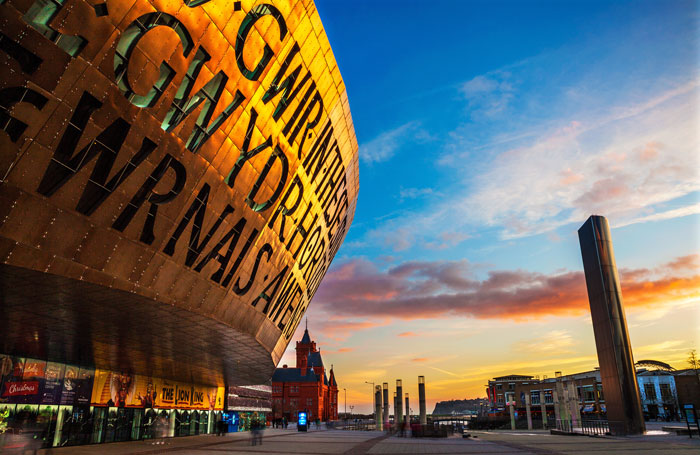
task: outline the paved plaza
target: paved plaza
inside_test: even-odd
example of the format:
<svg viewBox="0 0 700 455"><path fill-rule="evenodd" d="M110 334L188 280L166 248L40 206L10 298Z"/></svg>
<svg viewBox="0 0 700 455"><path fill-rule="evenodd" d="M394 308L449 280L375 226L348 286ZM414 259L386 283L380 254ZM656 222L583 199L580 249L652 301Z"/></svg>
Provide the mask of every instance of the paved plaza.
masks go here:
<svg viewBox="0 0 700 455"><path fill-rule="evenodd" d="M236 433L220 437L209 435L171 439L162 446L143 441L72 447L38 452L42 454L62 455L67 454L83 455L150 454L191 454L195 455L234 454L295 454L314 455L337 454L543 454L549 455L562 454L693 454L700 453L700 439L668 434L625 438L573 436L557 436L535 431L531 432L524 431L472 432L473 438L452 437L444 439L426 439L402 438L377 432L329 430L300 433L289 430L268 430L264 432L262 445L251 446L250 433Z"/></svg>

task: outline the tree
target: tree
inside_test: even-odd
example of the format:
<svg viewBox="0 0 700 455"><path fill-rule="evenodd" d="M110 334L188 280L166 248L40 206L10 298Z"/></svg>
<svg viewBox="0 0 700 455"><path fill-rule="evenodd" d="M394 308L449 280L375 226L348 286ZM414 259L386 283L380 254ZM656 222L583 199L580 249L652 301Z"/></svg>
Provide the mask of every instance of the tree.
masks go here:
<svg viewBox="0 0 700 455"><path fill-rule="evenodd" d="M695 349L694 349L690 351L689 352L689 358L688 356L687 362L691 367L693 369L697 372L698 368L700 368L700 358L699 360Z"/></svg>

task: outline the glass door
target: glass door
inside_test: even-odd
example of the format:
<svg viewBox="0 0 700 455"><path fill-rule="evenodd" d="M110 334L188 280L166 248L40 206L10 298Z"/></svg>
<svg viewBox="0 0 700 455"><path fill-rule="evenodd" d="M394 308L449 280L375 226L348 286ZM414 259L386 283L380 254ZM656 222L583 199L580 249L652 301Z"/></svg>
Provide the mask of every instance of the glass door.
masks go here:
<svg viewBox="0 0 700 455"><path fill-rule="evenodd" d="M211 433L210 429L209 428L209 412L207 411L204 411L200 412L199 424L200 434L207 434Z"/></svg>
<svg viewBox="0 0 700 455"><path fill-rule="evenodd" d="M91 440L90 442L94 444L104 442L105 432L106 425L107 419L108 408L102 407L97 407L93 409L93 430Z"/></svg>
<svg viewBox="0 0 700 455"><path fill-rule="evenodd" d="M50 405L43 405L39 407L39 411L37 419L37 437L41 439L43 448L47 448L52 446L55 435L58 412L58 406Z"/></svg>
<svg viewBox="0 0 700 455"><path fill-rule="evenodd" d="M114 438L115 442L128 441L130 440L132 430L133 408L118 408L117 413L116 425L115 430L115 436Z"/></svg>
<svg viewBox="0 0 700 455"><path fill-rule="evenodd" d="M157 414L155 410L151 408L145 410L145 414L143 420L142 439L153 439L157 437L156 432L156 424Z"/></svg>
<svg viewBox="0 0 700 455"><path fill-rule="evenodd" d="M143 427L142 425L144 412L143 409L132 409L132 421L131 440L138 440L142 438L143 432Z"/></svg>
<svg viewBox="0 0 700 455"><path fill-rule="evenodd" d="M199 414L196 410L191 412L190 421L190 435L198 435L199 433Z"/></svg>
<svg viewBox="0 0 700 455"><path fill-rule="evenodd" d="M114 442L115 438L115 433L117 425L117 413L119 408L115 407L109 407L108 410L106 421L105 435L104 442Z"/></svg>
<svg viewBox="0 0 700 455"><path fill-rule="evenodd" d="M177 414L179 429L177 436L190 436L190 414L188 410L177 411Z"/></svg>

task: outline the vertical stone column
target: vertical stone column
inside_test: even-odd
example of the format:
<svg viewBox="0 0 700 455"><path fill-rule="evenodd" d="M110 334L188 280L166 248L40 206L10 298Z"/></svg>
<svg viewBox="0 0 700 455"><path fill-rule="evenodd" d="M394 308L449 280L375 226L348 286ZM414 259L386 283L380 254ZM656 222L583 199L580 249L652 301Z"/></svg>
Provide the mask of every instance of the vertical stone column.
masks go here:
<svg viewBox="0 0 700 455"><path fill-rule="evenodd" d="M524 395L525 399L526 412L527 418L528 430L532 430L533 428L531 411L530 402L530 393L529 391Z"/></svg>
<svg viewBox="0 0 700 455"><path fill-rule="evenodd" d="M541 412L542 424L543 429L548 429L548 422L544 391L540 389L539 393L540 401Z"/></svg>
<svg viewBox="0 0 700 455"><path fill-rule="evenodd" d="M558 393L556 389L555 388L552 392L553 398L553 405L555 416L555 424L558 425L561 419L559 405L559 397Z"/></svg>
<svg viewBox="0 0 700 455"><path fill-rule="evenodd" d="M382 389L383 397L383 422L388 425L389 419L389 411L390 413L389 404L389 395L388 384L389 383L385 382L382 385L383 391Z"/></svg>
<svg viewBox="0 0 700 455"><path fill-rule="evenodd" d="M602 382L605 395L609 427L612 435L643 434L645 428L633 358L622 300L621 289L612 244L609 226L605 217L593 215L585 222L578 231L590 307Z"/></svg>
<svg viewBox="0 0 700 455"><path fill-rule="evenodd" d="M380 432L383 428L383 424L382 401L382 387L379 385L375 385L375 419L376 429Z"/></svg>
<svg viewBox="0 0 700 455"><path fill-rule="evenodd" d="M427 425L426 403L425 388L425 380L424 376L418 376L419 403L420 419L420 425Z"/></svg>
<svg viewBox="0 0 700 455"><path fill-rule="evenodd" d="M403 412L402 399L403 397L402 380L397 378L396 383L396 388L397 404L395 410L395 417L396 423L400 426L402 422Z"/></svg>
<svg viewBox="0 0 700 455"><path fill-rule="evenodd" d="M555 372L556 380L556 389L553 393L555 398L555 411L558 426L560 420L562 427L558 429L567 429L569 425L570 421L568 410L568 396L564 388L564 386L561 372Z"/></svg>
<svg viewBox="0 0 700 455"><path fill-rule="evenodd" d="M398 428L399 416L397 415L397 411L399 408L397 401L397 395L396 390L393 395L394 416L394 425L397 430Z"/></svg>
<svg viewBox="0 0 700 455"><path fill-rule="evenodd" d="M577 386L573 380L568 383L570 410L572 425L572 427L577 427L580 425L581 417Z"/></svg>
<svg viewBox="0 0 700 455"><path fill-rule="evenodd" d="M510 417L511 429L514 430L516 429L515 417L514 412L514 408L513 401L508 402Z"/></svg>

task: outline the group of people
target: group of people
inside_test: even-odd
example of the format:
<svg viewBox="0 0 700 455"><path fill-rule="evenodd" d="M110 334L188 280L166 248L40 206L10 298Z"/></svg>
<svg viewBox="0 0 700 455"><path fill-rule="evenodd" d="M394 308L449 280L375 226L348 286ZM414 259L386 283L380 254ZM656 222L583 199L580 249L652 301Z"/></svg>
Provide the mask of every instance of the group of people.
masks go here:
<svg viewBox="0 0 700 455"><path fill-rule="evenodd" d="M288 420L284 417L280 418L282 419L278 419L272 420L272 427L275 428L283 429L287 429L288 425Z"/></svg>

